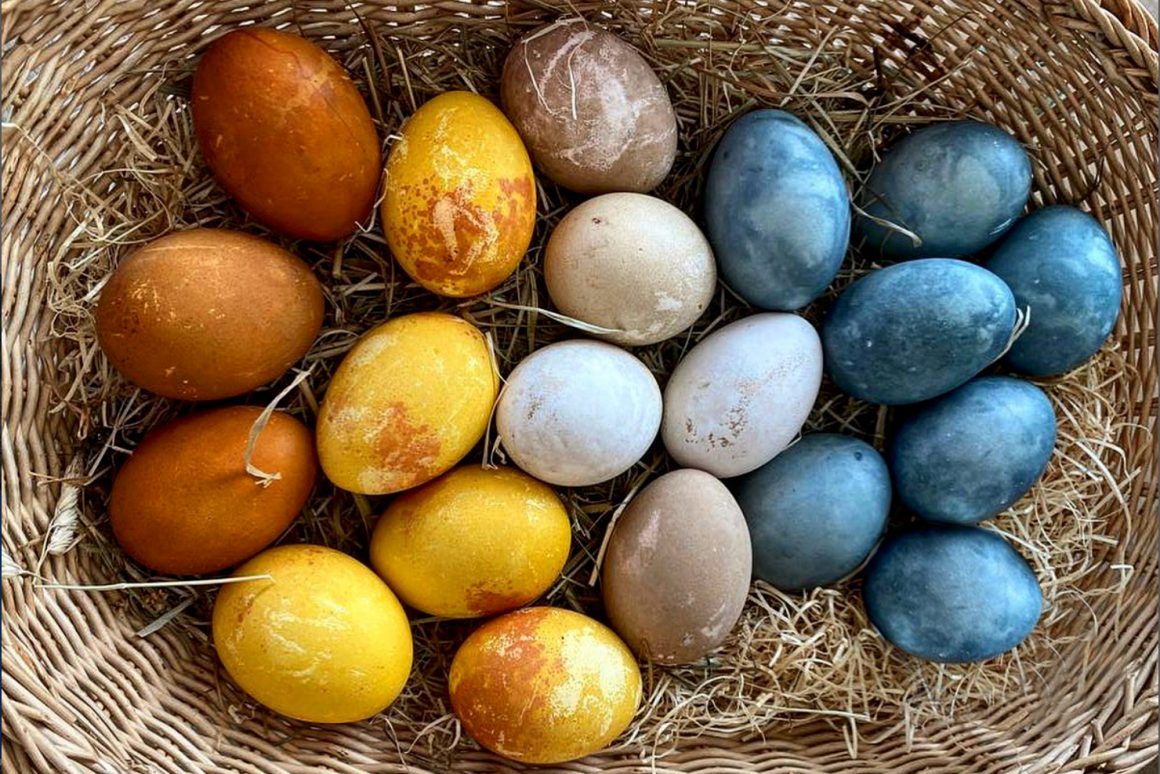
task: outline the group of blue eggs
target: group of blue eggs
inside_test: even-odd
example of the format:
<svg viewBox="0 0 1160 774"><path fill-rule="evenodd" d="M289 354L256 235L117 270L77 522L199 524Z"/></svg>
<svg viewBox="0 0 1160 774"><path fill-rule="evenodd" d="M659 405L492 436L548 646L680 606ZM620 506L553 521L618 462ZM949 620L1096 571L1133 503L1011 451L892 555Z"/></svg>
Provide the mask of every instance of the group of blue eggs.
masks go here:
<svg viewBox="0 0 1160 774"><path fill-rule="evenodd" d="M1009 508L1033 488L1049 464L1056 437L1056 416L1041 387L1009 375L979 375L998 362L1010 373L1039 377L1060 376L1090 359L1108 339L1118 317L1122 290L1121 264L1108 235L1092 216L1071 206L1047 206L1025 215L1033 180L1031 160L1018 140L995 126L971 120L934 124L909 134L885 150L851 204L839 167L822 139L797 117L779 110L758 110L743 117L727 130L710 165L704 198L707 229L724 281L747 302L762 309L795 312L823 294L835 278L851 241L884 263L843 289L820 326L825 368L834 384L852 397L898 408L885 457L859 439L827 432L808 435L761 468L737 480L732 488L751 528L755 577L783 590L810 589L839 581L866 565L861 590L868 619L887 640L908 653L941 663L987 660L1016 646L1032 631L1041 613L1043 597L1032 568L1000 535L977 525ZM892 505L918 519L883 539Z"/></svg>

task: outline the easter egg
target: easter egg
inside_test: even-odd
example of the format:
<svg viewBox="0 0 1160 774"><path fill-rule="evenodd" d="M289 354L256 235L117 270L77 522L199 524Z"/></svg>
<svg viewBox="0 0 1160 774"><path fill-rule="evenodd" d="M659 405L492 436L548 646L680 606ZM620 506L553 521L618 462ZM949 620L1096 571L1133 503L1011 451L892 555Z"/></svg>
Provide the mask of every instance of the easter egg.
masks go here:
<svg viewBox="0 0 1160 774"><path fill-rule="evenodd" d="M948 663L985 661L1018 646L1033 630L1042 608L1042 595L1035 576L1027 562L1000 535L975 527L933 524L914 528L886 540L868 565L862 591L867 615L880 634L901 650L926 660Z"/></svg>
<svg viewBox="0 0 1160 774"><path fill-rule="evenodd" d="M1015 299L1006 284L992 273L976 265L952 259L922 259L875 270L848 286L832 307L821 329L826 367L835 384L846 393L860 399L887 405L914 403L936 397L964 383L1001 356L1012 335L1016 317Z"/></svg>
<svg viewBox="0 0 1160 774"><path fill-rule="evenodd" d="M249 439L262 408L232 405L178 418L150 432L116 474L107 508L114 535L127 554L156 572L182 575L205 574L231 567L249 558L276 540L297 517L313 488L317 468L312 435L305 426L285 413L275 411L257 435L250 461L253 467L273 478L259 479L247 472L245 462Z"/></svg>
<svg viewBox="0 0 1160 774"><path fill-rule="evenodd" d="M813 588L837 582L854 572L872 551L884 531L891 504L890 474L885 462L874 448L859 439L832 433L809 434L757 470L737 480L731 488L748 523L753 546L754 576L777 588L790 591Z"/></svg>
<svg viewBox="0 0 1160 774"><path fill-rule="evenodd" d="M249 27L224 34L208 47L194 73L190 101L198 145L217 181L252 217L272 229L293 237L321 241L338 239L354 232L359 221L371 212L381 171L380 144L365 101L343 68L322 49L295 34L259 27Z"/></svg>
<svg viewBox="0 0 1160 774"><path fill-rule="evenodd" d="M364 494L386 494L418 486L451 469L484 435L499 386L486 338L477 328L460 318L445 313L418 313L394 318L366 333L345 357L332 378L319 411L316 427L319 458L326 476L341 489Z"/></svg>
<svg viewBox="0 0 1160 774"><path fill-rule="evenodd" d="M535 183L530 159L514 127L491 102L471 92L453 91L432 98L407 120L388 157L382 215L387 241L393 255L410 277L429 291L445 296L462 297L483 293L498 286L514 272L531 241L536 213Z"/></svg>
<svg viewBox="0 0 1160 774"><path fill-rule="evenodd" d="M591 199L574 208L555 228L545 250L544 273L549 294L557 310L573 318L616 331L599 337L628 346L652 344L669 338L690 327L708 306L716 287L716 267L711 247L692 220L678 209L662 200L636 193L611 193Z"/></svg>
<svg viewBox="0 0 1160 774"><path fill-rule="evenodd" d="M313 545L288 545L266 550L239 568L234 576L259 578L222 585L215 602L212 619L213 642L225 670L239 687L266 707L291 718L314 723L347 723L366 719L384 710L399 695L409 675L413 656L412 639L406 614L391 590L368 568L340 551Z"/></svg>
<svg viewBox="0 0 1160 774"><path fill-rule="evenodd" d="M279 377L306 354L320 330L323 317L322 288L306 264L278 246L254 236L227 230L198 228L166 235L145 245L122 260L104 286L95 311L97 340L110 363L131 382L160 396L184 400L215 400L247 393Z"/></svg>
<svg viewBox="0 0 1160 774"><path fill-rule="evenodd" d="M1051 457L1056 436L1056 419L1051 403L1042 390L1026 382L1002 375L977 378L949 393L917 408L900 421L891 444L889 459L898 497L906 507L924 519L970 525L991 517L1008 508L1029 491L1043 473Z"/></svg>
<svg viewBox="0 0 1160 774"><path fill-rule="evenodd" d="M632 654L610 629L589 618L566 609L535 607L509 613L486 623L470 635L456 653L449 672L449 690L452 707L467 733L482 746L509 759L532 764L548 764L568 761L598 752L627 728L641 699L641 675Z"/></svg>
<svg viewBox="0 0 1160 774"><path fill-rule="evenodd" d="M808 322L792 314L765 313L750 316L719 329L699 342L674 369L664 392L662 435L666 449L679 465L705 470L719 477L737 476L755 470L776 456L797 435L808 416L818 393L822 372L822 349L816 332Z"/></svg>
<svg viewBox="0 0 1160 774"><path fill-rule="evenodd" d="M683 664L696 662L724 641L739 618L747 596L752 568L752 548L744 516L728 489L714 477L700 470L682 469L662 475L636 494L622 513L609 540L602 570L602 599L613 627L640 657L662 664Z"/></svg>
<svg viewBox="0 0 1160 774"><path fill-rule="evenodd" d="M1118 255L1108 235L1094 218L1081 210L1064 206L1052 206L1037 211L1020 221L1004 239L985 266L1006 282L1013 292L1018 307L1030 309L1030 323L1008 352L1004 361L1014 370L1036 376L1058 375L1070 370L1093 356L1108 338L1119 315L1123 281Z"/></svg>
<svg viewBox="0 0 1160 774"><path fill-rule="evenodd" d="M580 193L646 192L657 186L668 173L676 157L677 131L675 114L664 86L637 50L619 38L581 19L571 18L534 30L518 40L505 60L501 80L501 92L504 109L523 137L539 168L554 182Z"/></svg>
<svg viewBox="0 0 1160 774"><path fill-rule="evenodd" d="M548 345L526 357L510 374L496 409L496 427L505 451L518 466L540 480L560 486L586 486L606 481L628 470L649 450L661 423L661 392L654 377L639 359L611 344L587 340L569 340Z"/></svg>
<svg viewBox="0 0 1160 774"><path fill-rule="evenodd" d="M568 515L558 496L549 487L516 470L507 468L489 469L465 465L395 499L375 527L370 548L372 566L405 603L430 615L458 618L492 615L519 607L539 597L557 579L569 555L571 531Z"/></svg>
<svg viewBox="0 0 1160 774"><path fill-rule="evenodd" d="M1001 237L1014 223L1028 202L1032 178L1030 159L1020 143L1008 133L992 125L964 119L924 127L894 143L874 167L856 200L863 213L855 219L856 235L870 248L890 257L902 259L929 257L959 258L980 251ZM920 244L893 226L901 227L919 238Z"/></svg>
<svg viewBox="0 0 1160 774"><path fill-rule="evenodd" d="M803 122L786 111L767 109L750 112L730 126L716 149L706 177L704 209L707 229L724 281L747 302L764 310L797 311L823 293L840 268L849 241L850 211L847 189L836 162L823 141Z"/></svg>

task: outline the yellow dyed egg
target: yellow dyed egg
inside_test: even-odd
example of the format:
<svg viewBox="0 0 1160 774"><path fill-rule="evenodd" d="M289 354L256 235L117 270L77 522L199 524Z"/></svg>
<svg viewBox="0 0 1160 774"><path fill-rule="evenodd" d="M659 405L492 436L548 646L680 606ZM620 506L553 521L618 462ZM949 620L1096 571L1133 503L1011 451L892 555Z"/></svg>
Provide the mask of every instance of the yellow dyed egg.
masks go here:
<svg viewBox="0 0 1160 774"><path fill-rule="evenodd" d="M512 274L527 249L532 236L536 211L535 182L530 158L517 132L501 111L486 99L470 92L452 91L429 100L404 124L400 138L393 146L386 167L386 187L382 210L385 232L390 249L404 270L419 284L437 294L456 297L476 295L496 287Z"/></svg>
<svg viewBox="0 0 1160 774"><path fill-rule="evenodd" d="M213 608L213 643L228 674L249 695L271 709L292 718L315 723L341 723L362 720L381 712L399 695L407 679L413 659L412 640L406 613L390 589L367 567L342 552L320 546L291 545L268 549L237 569L235 576L271 576L267 579L231 583L222 587Z"/></svg>
<svg viewBox="0 0 1160 774"><path fill-rule="evenodd" d="M370 550L372 565L406 604L432 615L456 618L478 617L507 611L531 602L547 590L558 577L568 557L571 535L569 518L558 496L546 485L509 467L489 470L476 466L463 466L395 500L375 527Z"/></svg>
<svg viewBox="0 0 1160 774"><path fill-rule="evenodd" d="M515 611L487 623L469 636L456 654L450 668L449 685L452 707L467 732L481 745L498 754L517 761L536 764L558 763L586 756L601 750L628 727L641 699L641 672L631 653L610 629L579 613L556 608L536 607Z"/></svg>
<svg viewBox="0 0 1160 774"><path fill-rule="evenodd" d="M445 313L417 313L393 319L367 332L346 356L332 378L315 423L320 464L331 482L344 489L363 494L385 494L404 490L428 482L457 464L484 435L497 393L498 379L486 340L478 329L460 318Z"/></svg>

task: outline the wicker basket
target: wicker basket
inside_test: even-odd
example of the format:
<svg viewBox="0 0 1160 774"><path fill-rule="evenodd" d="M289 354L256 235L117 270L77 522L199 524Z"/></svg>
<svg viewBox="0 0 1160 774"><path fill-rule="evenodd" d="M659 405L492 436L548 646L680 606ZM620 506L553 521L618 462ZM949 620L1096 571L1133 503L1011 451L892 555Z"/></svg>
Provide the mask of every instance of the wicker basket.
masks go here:
<svg viewBox="0 0 1160 774"><path fill-rule="evenodd" d="M327 728L282 725L261 712L239 714L230 706L209 645L168 629L143 639L116 595L46 591L16 568L35 567L77 438L103 419L65 410L57 373L69 345L54 336L46 288L52 269L77 249L74 187L109 185L109 201L117 201L117 170L126 148L125 113L153 111L158 85L189 69L191 59L218 30L245 22L289 24L339 53L361 44L364 24L392 26L423 37L454 29L490 31L498 45L527 25L554 16L553 3L510 5L450 0L349 3L344 0L59 0L4 0L3 472L4 476L3 763L5 772L411 772L508 770L505 764L468 746L441 762L406 753L419 728L375 722ZM699 13L722 13L713 37L687 49L690 63L729 38L750 12L780 14L772 44L810 49L825 30L841 25L851 48L848 66L872 71L876 60L924 60L934 99L1000 123L1034 146L1036 188L1043 200L1080 202L1108 226L1124 260L1125 302L1115 341L1125 361L1121 377L1107 386L1109 406L1122 417L1114 443L1094 462L1119 479L1126 501L1106 500L1103 514L1119 535L1132 518L1131 542L1106 548L1103 569L1083 582L1103 586L1122 584L1119 594L1098 597L1073 626L1100 632L1063 641L1055 667L1027 694L982 711L927 724L908 740L900 718L868 725L854 756L839 730L822 721L770 727L735 738L702 738L650 765L632 752L601 755L565 766L568 771L797 772L1082 772L1139 770L1157 755L1157 358L1157 27L1150 15L1130 0L839 0L825 4L772 0L773 11L751 0L699 0ZM662 34L689 6L655 2L558 4L590 16L632 17ZM57 582L100 583L110 579L110 568L96 553L76 550L48 556L38 574Z"/></svg>

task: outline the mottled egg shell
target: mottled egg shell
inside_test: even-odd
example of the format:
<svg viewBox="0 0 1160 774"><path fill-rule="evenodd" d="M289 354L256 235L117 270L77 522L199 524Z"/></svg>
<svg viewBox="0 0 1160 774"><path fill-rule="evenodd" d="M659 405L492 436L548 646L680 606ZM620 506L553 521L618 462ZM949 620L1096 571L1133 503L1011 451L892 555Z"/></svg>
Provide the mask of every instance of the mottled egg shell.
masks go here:
<svg viewBox="0 0 1160 774"><path fill-rule="evenodd" d="M698 343L675 368L665 389L662 434L667 451L681 465L704 470L722 478L746 474L769 461L791 442L807 419L820 387L822 371L822 352L817 333L806 320L791 314L766 313L750 316L721 328Z"/></svg>
<svg viewBox="0 0 1160 774"><path fill-rule="evenodd" d="M863 597L869 620L887 640L904 651L930 661L953 663L988 660L1019 645L1033 630L1042 608L1042 594L1030 565L996 533L975 527L931 524L915 528L886 540L869 563L863 585Z"/></svg>
<svg viewBox="0 0 1160 774"><path fill-rule="evenodd" d="M542 481L561 486L585 486L603 482L625 472L647 452L660 426L662 410L661 393L654 377L639 359L611 344L588 340L571 340L548 345L525 358L510 374L496 409L496 427L505 451L518 466Z"/></svg>
<svg viewBox="0 0 1160 774"><path fill-rule="evenodd" d="M161 396L185 400L215 400L247 393L281 376L309 350L322 325L323 299L321 287L307 265L280 247L254 236L227 230L198 228L164 236L145 245L122 261L104 286L95 313L97 338L110 363L134 384Z"/></svg>
<svg viewBox="0 0 1160 774"><path fill-rule="evenodd" d="M571 539L570 522L560 498L547 486L514 469L464 466L394 500L375 527L370 550L372 565L405 603L426 613L450 618L467 618L497 614L527 604L545 592L558 577L568 557Z"/></svg>
<svg viewBox="0 0 1160 774"><path fill-rule="evenodd" d="M1050 460L1056 436L1056 417L1047 395L1035 385L1006 376L980 377L947 394L917 408L899 423L890 448L890 464L899 498L911 510L925 519L970 525L991 517L1010 507L1029 490L1041 476Z"/></svg>
<svg viewBox="0 0 1160 774"><path fill-rule="evenodd" d="M619 332L598 336L619 344L632 346L658 343L690 327L708 306L716 286L716 267L711 247L692 220L677 208L657 198L635 193L610 193L583 202L560 221L547 244L544 271L550 297L560 312L583 321Z"/></svg>
<svg viewBox="0 0 1160 774"><path fill-rule="evenodd" d="M416 282L436 294L457 297L472 296L495 288L512 274L530 244L536 213L535 184L531 162L519 136L500 110L484 98L469 92L454 91L442 94L425 103L403 126L401 137L392 147L386 169L386 188L382 211L388 246L401 266Z"/></svg>
<svg viewBox="0 0 1160 774"><path fill-rule="evenodd" d="M1106 232L1094 218L1081 210L1064 206L1052 206L1034 212L1018 223L1004 239L985 266L1006 282L1014 294L1018 308L1030 308L1030 324L1007 353L1004 361L1017 371L1037 376L1061 374L1081 364L1095 354L1107 339L1114 327L1119 314L1123 281L1118 255Z"/></svg>
<svg viewBox="0 0 1160 774"><path fill-rule="evenodd" d="M406 614L390 589L367 567L341 552L315 545L287 545L264 551L237 570L235 577L270 576L222 586L214 606L212 624L214 645L227 673L245 692L270 709L292 718L315 723L346 723L366 719L385 709L400 693L410 672L413 656L412 639Z"/></svg>
<svg viewBox="0 0 1160 774"><path fill-rule="evenodd" d="M864 214L855 219L856 233L871 248L893 258L962 257L979 251L1000 238L1021 214L1028 201L1032 177L1029 157L1015 137L992 125L964 119L925 127L893 144L874 167L857 200ZM921 239L917 246L910 236L882 222L905 228Z"/></svg>
<svg viewBox="0 0 1160 774"><path fill-rule="evenodd" d="M343 68L323 50L295 34L251 26L228 33L213 43L204 54L194 74L191 96L192 114L199 146L219 184L255 219L289 236L322 241L338 239L354 232L358 221L371 212L382 167L380 145L372 120L362 96Z"/></svg>
<svg viewBox="0 0 1160 774"><path fill-rule="evenodd" d="M611 630L590 618L568 610L546 607L534 607L510 613L480 626L460 647L450 667L449 686L452 708L470 736L487 749L512 760L535 764L561 763L598 752L627 728L641 699L641 675L632 654Z"/></svg>
<svg viewBox="0 0 1160 774"><path fill-rule="evenodd" d="M890 472L876 449L858 439L837 434L819 433L807 435L761 468L739 479L731 488L748 522L753 545L755 577L783 590L808 589L837 582L855 571L873 550L885 528L891 504Z"/></svg>
<svg viewBox="0 0 1160 774"><path fill-rule="evenodd" d="M850 210L847 189L837 164L825 144L807 125L790 113L773 109L749 112L726 130L707 173L704 204L707 231L726 283L748 302L762 309L792 311L804 307L825 290L840 268L849 242Z"/></svg>
<svg viewBox="0 0 1160 774"><path fill-rule="evenodd" d="M952 259L922 259L875 270L844 289L821 327L826 368L836 385L846 393L860 399L887 405L914 403L936 397L968 381L1002 354L1012 335L1016 317L1015 299L1006 284L992 273L976 265Z"/></svg>
<svg viewBox="0 0 1160 774"><path fill-rule="evenodd" d="M486 340L478 329L458 317L441 313L417 313L392 319L366 333L346 356L332 378L319 411L316 428L320 463L328 478L340 488L363 494L388 494L423 484L450 469L465 456L484 434L498 389L498 380Z"/></svg>
<svg viewBox="0 0 1160 774"><path fill-rule="evenodd" d="M257 437L250 462L258 470L278 477L264 486L244 468L250 433L263 409L242 406L220 408L179 418L149 433L115 476L108 508L111 525L118 542L131 557L157 572L184 575L211 573L231 567L253 556L278 538L300 513L314 484L317 466L312 435L306 427L285 413L274 412Z"/></svg>
<svg viewBox="0 0 1160 774"><path fill-rule="evenodd" d="M740 616L747 596L752 568L752 547L744 516L730 492L719 480L701 470L682 469L663 475L642 489L623 511L609 540L602 570L602 599L613 627L639 656L661 664L695 663L725 640Z"/></svg>
<svg viewBox="0 0 1160 774"><path fill-rule="evenodd" d="M539 168L553 181L577 192L595 194L620 191L647 192L656 187L668 173L676 157L677 131L675 114L664 86L637 50L619 38L580 19L568 19L537 29L520 39L506 58L500 83L503 107L527 144Z"/></svg>

